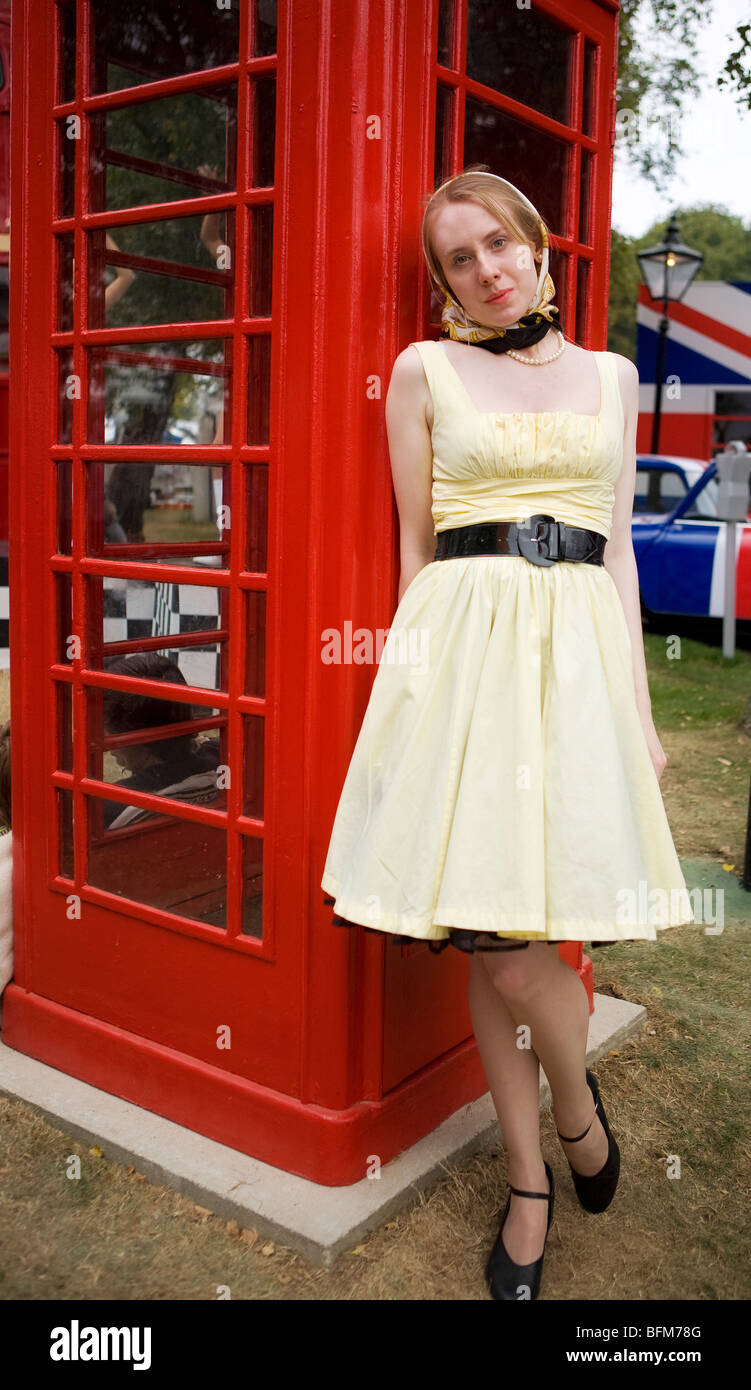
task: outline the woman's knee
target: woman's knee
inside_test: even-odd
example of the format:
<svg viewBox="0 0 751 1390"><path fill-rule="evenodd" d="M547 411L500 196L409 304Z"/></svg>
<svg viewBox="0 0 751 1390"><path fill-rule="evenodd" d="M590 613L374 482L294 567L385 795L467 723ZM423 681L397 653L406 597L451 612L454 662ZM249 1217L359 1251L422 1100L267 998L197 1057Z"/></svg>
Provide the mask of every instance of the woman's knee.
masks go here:
<svg viewBox="0 0 751 1390"><path fill-rule="evenodd" d="M483 952L482 957L485 968L499 994L510 998L526 996L537 988L547 973L549 962L549 954L544 943L531 943L526 949L509 951L504 950Z"/></svg>

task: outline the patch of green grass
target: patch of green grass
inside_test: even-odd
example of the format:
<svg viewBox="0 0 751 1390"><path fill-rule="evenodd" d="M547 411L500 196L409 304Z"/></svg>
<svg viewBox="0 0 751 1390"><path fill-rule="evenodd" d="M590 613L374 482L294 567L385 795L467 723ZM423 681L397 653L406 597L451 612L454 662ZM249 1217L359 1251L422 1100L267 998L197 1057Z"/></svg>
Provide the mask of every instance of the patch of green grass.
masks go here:
<svg viewBox="0 0 751 1390"><path fill-rule="evenodd" d="M735 725L740 718L751 694L751 653L739 649L731 659L723 657L721 649L683 636L657 633L645 633L645 648L653 715L657 726L668 730L724 724Z"/></svg>

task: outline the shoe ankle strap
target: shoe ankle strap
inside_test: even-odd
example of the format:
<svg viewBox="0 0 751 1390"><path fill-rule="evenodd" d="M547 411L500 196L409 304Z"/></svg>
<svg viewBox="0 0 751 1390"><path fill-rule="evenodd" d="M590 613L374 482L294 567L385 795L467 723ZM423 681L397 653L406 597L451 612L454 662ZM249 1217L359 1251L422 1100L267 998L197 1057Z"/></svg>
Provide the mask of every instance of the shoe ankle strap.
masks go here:
<svg viewBox="0 0 751 1390"><path fill-rule="evenodd" d="M573 1138L569 1138L561 1134L561 1132L556 1130L557 1136L567 1143L576 1142L585 1137L590 1130L598 1111L599 1099L596 1103L592 1119L587 1127L580 1135Z"/></svg>

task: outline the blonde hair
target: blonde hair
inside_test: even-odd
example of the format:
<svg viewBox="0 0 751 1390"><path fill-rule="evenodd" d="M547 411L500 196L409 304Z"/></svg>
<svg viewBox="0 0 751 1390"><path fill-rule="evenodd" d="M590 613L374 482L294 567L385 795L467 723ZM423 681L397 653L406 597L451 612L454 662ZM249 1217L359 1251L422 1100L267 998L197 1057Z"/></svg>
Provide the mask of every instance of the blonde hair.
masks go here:
<svg viewBox="0 0 751 1390"><path fill-rule="evenodd" d="M442 185L427 197L422 223L422 247L430 276L441 289L456 298L446 279L432 241L431 230L437 212L447 204L471 200L480 203L506 225L512 239L522 244L532 244L537 254L543 250L542 224L550 242L551 232L543 218L524 203L513 189L491 184L482 174L491 172L485 164L470 167Z"/></svg>

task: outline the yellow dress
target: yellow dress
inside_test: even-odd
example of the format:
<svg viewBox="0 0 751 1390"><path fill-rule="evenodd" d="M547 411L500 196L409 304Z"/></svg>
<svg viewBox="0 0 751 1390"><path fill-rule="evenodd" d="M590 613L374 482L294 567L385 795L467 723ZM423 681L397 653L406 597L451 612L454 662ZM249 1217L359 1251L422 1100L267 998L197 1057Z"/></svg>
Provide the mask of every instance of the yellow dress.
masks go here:
<svg viewBox="0 0 751 1390"><path fill-rule="evenodd" d="M433 561L419 571L402 595L388 633L338 804L321 884L336 922L430 942L439 950L465 931L522 941L656 940L659 929L693 921L691 906L636 703L628 626L615 581L603 566L564 560L542 567L521 556L482 555ZM600 413L478 411L439 341L415 342L434 404L432 510L435 531L487 521L522 520L537 512L610 536L615 483L621 469L624 420L616 363L610 352L594 352L601 382Z"/></svg>

